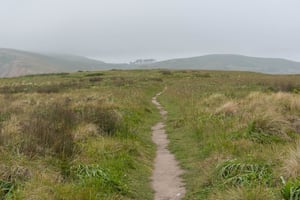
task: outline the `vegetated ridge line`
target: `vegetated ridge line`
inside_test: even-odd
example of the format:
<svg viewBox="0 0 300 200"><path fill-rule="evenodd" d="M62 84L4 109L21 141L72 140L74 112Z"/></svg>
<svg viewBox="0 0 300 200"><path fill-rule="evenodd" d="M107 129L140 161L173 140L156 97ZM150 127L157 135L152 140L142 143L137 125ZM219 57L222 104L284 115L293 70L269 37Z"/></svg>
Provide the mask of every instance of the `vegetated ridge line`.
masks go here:
<svg viewBox="0 0 300 200"><path fill-rule="evenodd" d="M152 138L153 142L157 145L157 150L156 157L154 163L154 170L152 176L152 186L155 192L154 200L179 200L183 198L185 194L185 189L184 185L180 176L184 171L178 166L178 162L173 154L167 149L169 142L165 129L165 125L164 122L167 118L167 113L161 105L157 100L157 97L161 95L167 88L165 86L165 89L157 94L152 98L152 102L158 109L162 117L162 120L152 127Z"/></svg>

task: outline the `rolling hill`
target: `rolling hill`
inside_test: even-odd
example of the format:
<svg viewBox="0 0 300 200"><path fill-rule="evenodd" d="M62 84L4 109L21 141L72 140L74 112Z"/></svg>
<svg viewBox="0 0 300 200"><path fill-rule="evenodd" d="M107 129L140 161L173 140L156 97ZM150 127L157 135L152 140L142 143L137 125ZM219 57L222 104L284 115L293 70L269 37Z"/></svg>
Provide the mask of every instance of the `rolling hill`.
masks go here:
<svg viewBox="0 0 300 200"><path fill-rule="evenodd" d="M300 73L300 62L296 62L284 59L274 58L267 58L251 57L239 55L225 54L215 54L213 55L208 55L196 57L188 58L174 59L158 62L151 64L142 66L145 68L160 68L183 69L197 69L220 70L247 71L260 72L264 73L279 74L289 74Z"/></svg>
<svg viewBox="0 0 300 200"><path fill-rule="evenodd" d="M46 55L11 49L0 49L0 77L11 77L32 74L49 73L68 72L72 72L80 70L89 70L87 71L97 70L110 69L115 67L119 67L122 65L114 64L110 64L80 56L66 55Z"/></svg>
<svg viewBox="0 0 300 200"><path fill-rule="evenodd" d="M85 71L91 71L111 69L153 69L157 68L178 69L194 69L217 70L246 71L259 72L273 74L300 74L300 62L296 62L284 59L274 58L270 58L250 57L241 55L225 54L218 54L187 58L172 59L168 60L144 64L113 64L91 59L81 56L55 54L49 55L10 49L0 49L0 77L11 77L32 74L51 73L68 72L72 72L80 70Z"/></svg>

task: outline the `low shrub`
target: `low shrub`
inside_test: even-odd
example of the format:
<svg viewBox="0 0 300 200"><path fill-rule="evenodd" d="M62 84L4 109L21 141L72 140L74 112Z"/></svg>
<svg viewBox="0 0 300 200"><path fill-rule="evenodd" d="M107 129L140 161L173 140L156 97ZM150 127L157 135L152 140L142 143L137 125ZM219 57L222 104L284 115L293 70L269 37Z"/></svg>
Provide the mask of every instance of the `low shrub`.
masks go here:
<svg viewBox="0 0 300 200"><path fill-rule="evenodd" d="M87 77L93 77L102 76L105 74L100 72L98 73L91 73L84 75Z"/></svg>
<svg viewBox="0 0 300 200"><path fill-rule="evenodd" d="M252 140L260 143L264 143L279 142L284 140L288 140L290 139L287 133L291 130L293 129L288 121L284 119L279 116L273 115L269 115L265 114L258 116L254 117L253 121L249 123L248 128L248 135Z"/></svg>
<svg viewBox="0 0 300 200"><path fill-rule="evenodd" d="M148 79L152 81L163 82L163 79L156 77L152 77L154 78L150 78Z"/></svg>
<svg viewBox="0 0 300 200"><path fill-rule="evenodd" d="M79 116L79 120L82 121L86 121L84 122L96 124L99 131L99 133L103 134L112 135L119 129L121 125L122 119L120 115L117 111L113 109L95 105L94 106L90 105L87 105L83 107L78 109L77 110Z"/></svg>
<svg viewBox="0 0 300 200"><path fill-rule="evenodd" d="M169 70L162 70L159 72L163 75L172 75L172 72Z"/></svg>
<svg viewBox="0 0 300 200"><path fill-rule="evenodd" d="M198 78L211 78L212 76L208 73L195 73L195 75L194 76Z"/></svg>
<svg viewBox="0 0 300 200"><path fill-rule="evenodd" d="M91 82L100 82L104 79L101 77L93 77L88 80Z"/></svg>
<svg viewBox="0 0 300 200"><path fill-rule="evenodd" d="M267 89L267 90L275 92L290 92L297 93L300 89L300 85L296 83L287 81L279 81L272 83Z"/></svg>
<svg viewBox="0 0 300 200"><path fill-rule="evenodd" d="M112 77L110 78L113 82L113 85L118 86L116 87L127 86L134 85L135 83L136 82L132 79L121 77Z"/></svg>
<svg viewBox="0 0 300 200"><path fill-rule="evenodd" d="M39 106L31 113L26 121L22 123L21 128L22 133L24 137L24 140L21 145L21 151L28 155L33 156L37 154L40 155L44 155L48 153L57 155L62 158L72 156L75 146L72 131L76 125L76 116L74 112L65 105L61 104L52 104L54 105L43 106L45 107Z"/></svg>
<svg viewBox="0 0 300 200"><path fill-rule="evenodd" d="M24 92L28 92L32 91L33 87L34 86L28 85L19 85L15 86L4 86L0 87L0 93L3 94L11 94Z"/></svg>

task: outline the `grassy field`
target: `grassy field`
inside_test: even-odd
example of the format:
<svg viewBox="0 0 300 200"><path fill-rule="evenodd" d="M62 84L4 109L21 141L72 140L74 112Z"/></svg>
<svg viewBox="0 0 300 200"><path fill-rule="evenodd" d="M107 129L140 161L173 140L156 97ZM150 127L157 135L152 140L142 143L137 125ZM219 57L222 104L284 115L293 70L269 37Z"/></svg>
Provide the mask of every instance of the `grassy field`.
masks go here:
<svg viewBox="0 0 300 200"><path fill-rule="evenodd" d="M86 72L40 75L6 79L0 79L0 199L154 199L150 183L155 148L151 140L151 126L159 120L159 113L151 103L151 97L167 86L167 91L158 98L169 114L166 129L171 141L170 148L175 154L185 172L183 177L186 184L187 192L185 199L300 199L300 142L299 138L300 128L300 76L276 76L245 72L143 70L137 71L122 71L113 70L101 72Z"/></svg>
<svg viewBox="0 0 300 200"><path fill-rule="evenodd" d="M163 88L162 80L157 78L158 72L149 73L145 72L109 71L105 72L43 75L0 80L0 199L152 199L153 193L149 181L155 149L151 141L151 126L159 120L159 115L150 100L159 91Z"/></svg>
<svg viewBox="0 0 300 200"><path fill-rule="evenodd" d="M175 153L185 171L184 179L186 183L187 191L186 199L230 199L234 200L243 199L299 199L300 153L299 147L300 119L300 97L298 93L300 88L300 76L275 76L252 73L234 72L214 72L210 71L202 72L193 72L177 71L170 74L167 80L168 89L164 95L159 98L169 112L169 118L167 126L169 137L171 141L170 149Z"/></svg>

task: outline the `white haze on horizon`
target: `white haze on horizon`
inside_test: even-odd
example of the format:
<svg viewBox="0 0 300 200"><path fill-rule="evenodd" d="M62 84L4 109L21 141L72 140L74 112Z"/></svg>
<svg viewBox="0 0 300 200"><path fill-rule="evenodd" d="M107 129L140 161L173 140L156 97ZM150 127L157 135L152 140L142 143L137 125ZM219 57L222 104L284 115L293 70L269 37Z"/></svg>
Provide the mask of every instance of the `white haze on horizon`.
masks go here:
<svg viewBox="0 0 300 200"><path fill-rule="evenodd" d="M63 53L81 55L96 58L108 62L128 62L141 58L153 58L159 60L181 57L189 57L210 54L218 54L222 53L264 57L279 57L300 61L300 1L295 0L166 0L49 0L0 0L0 47L12 48L37 52L44 52Z"/></svg>

